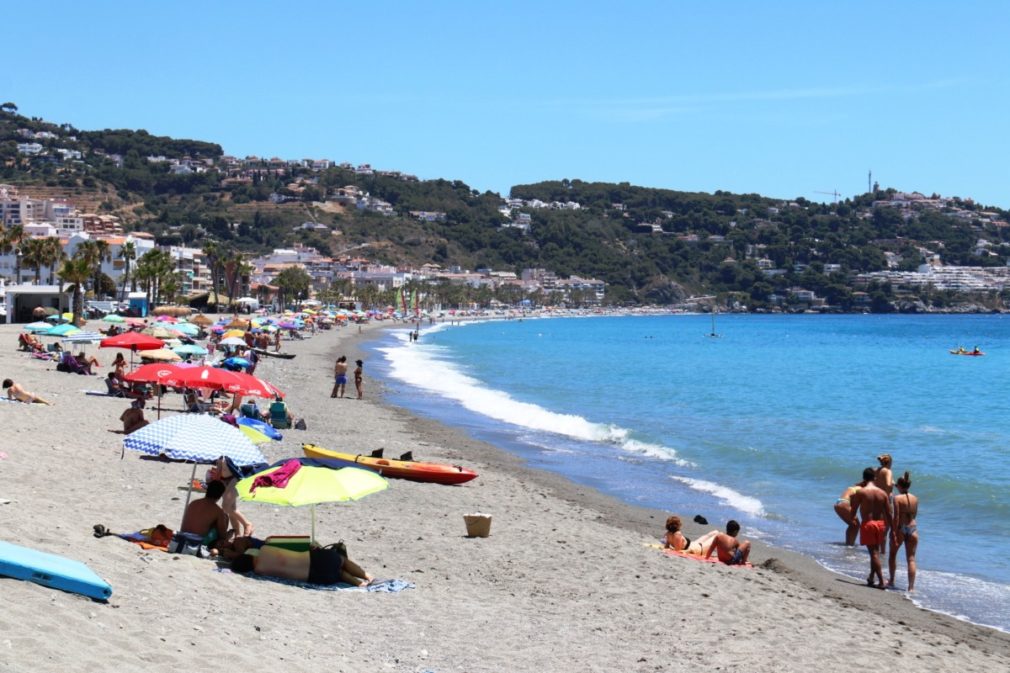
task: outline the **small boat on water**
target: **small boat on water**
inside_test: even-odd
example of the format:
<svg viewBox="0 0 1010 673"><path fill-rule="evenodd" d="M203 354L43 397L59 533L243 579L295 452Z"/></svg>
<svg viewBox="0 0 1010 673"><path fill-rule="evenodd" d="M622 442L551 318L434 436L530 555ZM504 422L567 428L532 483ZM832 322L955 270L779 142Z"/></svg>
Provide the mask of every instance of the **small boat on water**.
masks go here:
<svg viewBox="0 0 1010 673"><path fill-rule="evenodd" d="M970 351L965 349L962 347L958 347L958 349L949 351L950 354L955 355L969 356L976 357L985 355L986 354L977 347Z"/></svg>

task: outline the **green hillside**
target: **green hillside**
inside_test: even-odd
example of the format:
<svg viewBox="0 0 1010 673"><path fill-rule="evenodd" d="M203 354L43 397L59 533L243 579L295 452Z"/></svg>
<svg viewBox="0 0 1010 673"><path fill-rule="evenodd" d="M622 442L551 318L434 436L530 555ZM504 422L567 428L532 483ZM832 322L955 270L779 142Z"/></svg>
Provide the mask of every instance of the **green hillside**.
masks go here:
<svg viewBox="0 0 1010 673"><path fill-rule="evenodd" d="M159 243L200 246L210 239L239 252L256 253L301 241L333 256L358 255L386 263L519 271L533 267L607 281L609 303L673 303L692 295L714 294L722 303L756 309L793 304L797 288L811 291L837 310L916 310L960 304L1002 309L1004 297L998 290L974 292L898 287L888 282L859 283L857 274L887 270L913 270L933 255L944 264L997 268L1006 266L1010 253L1007 212L961 199L923 199L901 207L873 203L897 198L895 190L881 190L836 204L816 204L800 198L787 202L754 194L694 193L618 184L564 180L514 186L509 195L478 192L459 180L417 180L397 174L362 174L346 167L317 168L269 160L228 162L220 146L209 142L161 137L134 130L86 131L19 115L9 103L0 110L0 181L49 196L62 195L83 206L119 216L127 228L153 232ZM392 215L338 204L337 192L350 185L389 205ZM505 196L525 201L508 216L501 214ZM434 221L419 221L410 211L445 213ZM528 230L504 226L523 215L529 216ZM38 143L42 152L27 155L18 144ZM303 222L318 222L327 228L301 229Z"/></svg>

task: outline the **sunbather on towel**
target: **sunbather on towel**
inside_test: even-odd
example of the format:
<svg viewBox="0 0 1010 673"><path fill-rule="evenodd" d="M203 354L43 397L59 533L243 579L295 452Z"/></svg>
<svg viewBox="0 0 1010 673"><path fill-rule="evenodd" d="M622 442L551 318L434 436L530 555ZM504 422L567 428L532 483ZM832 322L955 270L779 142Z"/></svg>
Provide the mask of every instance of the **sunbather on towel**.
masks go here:
<svg viewBox="0 0 1010 673"><path fill-rule="evenodd" d="M344 583L354 586L365 586L374 578L365 572L361 567L349 559L334 545L313 548L306 552L295 551L268 545L260 548L257 556L243 554L232 562L231 570L241 573L254 572L259 575L282 578L315 584L328 585Z"/></svg>
<svg viewBox="0 0 1010 673"><path fill-rule="evenodd" d="M48 405L52 405L52 403L37 395L24 390L22 386L14 382L10 379L5 379L2 384L2 388L6 390L9 399L27 403L36 403Z"/></svg>

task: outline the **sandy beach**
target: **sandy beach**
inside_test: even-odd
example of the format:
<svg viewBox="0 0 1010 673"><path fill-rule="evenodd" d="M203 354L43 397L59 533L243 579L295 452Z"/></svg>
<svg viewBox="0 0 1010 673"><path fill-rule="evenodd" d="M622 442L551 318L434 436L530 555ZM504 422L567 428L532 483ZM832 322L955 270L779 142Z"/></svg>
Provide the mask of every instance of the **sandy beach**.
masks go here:
<svg viewBox="0 0 1010 673"><path fill-rule="evenodd" d="M382 446L393 457L410 450L416 458L466 465L481 475L466 485L450 487L393 480L388 490L353 503L317 507L317 538L323 543L345 540L350 556L376 577L405 579L416 587L392 594L311 590L220 572L215 562L143 549L113 537L93 538L94 523L122 533L162 524L178 528L191 466L123 456L119 418L125 400L84 395L85 390L104 390L105 365L92 377L58 373L54 366L16 352L17 326L0 325L0 374L55 402L53 407L0 402L0 422L6 431L0 449L0 524L0 539L83 561L113 586L112 600L102 603L14 579L0 578L5 605L0 614L0 672L168 671L207 666L249 670L370 672L525 671L807 671L871 664L919 671L1010 670L1010 635L918 609L899 592L881 592L825 570L806 557L755 544L753 571L667 557L647 545L659 541L666 513L632 507L556 476L526 468L519 459L454 430L383 404L381 388L365 373L365 400L330 398L332 362L339 353L358 358L357 343L382 325L324 331L303 341L285 341L295 360L263 359L256 374L287 391L291 412L306 419L307 431L287 430L283 440L262 447L269 460L301 455L301 442L363 454ZM310 510L242 503L259 536L309 533ZM494 515L490 538L467 538L462 515L476 510ZM163 415L181 412L181 397L171 396ZM116 353L90 346L106 366ZM709 529L689 524L685 530L692 538Z"/></svg>

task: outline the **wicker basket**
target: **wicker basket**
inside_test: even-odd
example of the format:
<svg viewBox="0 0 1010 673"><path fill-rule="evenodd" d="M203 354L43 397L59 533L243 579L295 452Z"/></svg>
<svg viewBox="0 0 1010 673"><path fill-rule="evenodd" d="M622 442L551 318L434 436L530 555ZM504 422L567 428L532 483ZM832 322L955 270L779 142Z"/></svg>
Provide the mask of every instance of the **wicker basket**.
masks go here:
<svg viewBox="0 0 1010 673"><path fill-rule="evenodd" d="M492 517L489 514L475 513L463 515L466 526L468 537L479 537L484 538L488 537L490 533L491 521Z"/></svg>

